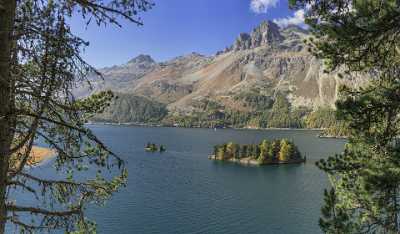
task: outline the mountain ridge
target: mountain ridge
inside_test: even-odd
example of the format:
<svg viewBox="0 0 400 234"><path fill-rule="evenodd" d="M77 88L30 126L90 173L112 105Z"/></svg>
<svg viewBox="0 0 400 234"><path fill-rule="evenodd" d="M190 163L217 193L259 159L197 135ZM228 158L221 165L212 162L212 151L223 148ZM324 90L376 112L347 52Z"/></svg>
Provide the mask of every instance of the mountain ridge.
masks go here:
<svg viewBox="0 0 400 234"><path fill-rule="evenodd" d="M108 68L100 69L104 77L104 81L94 80L93 91L85 91L83 85L76 93L82 96L105 89L124 94L144 97L155 102L164 104L168 110L170 119L177 116L195 116L202 112L243 113L259 113L255 118L259 118L264 112L268 112L272 106L262 106L249 103L249 101L259 100L262 102L266 100L275 100L278 94L283 96L288 101L290 110L306 109L310 112L322 108L328 107L333 108L340 85L345 84L355 87L363 83L358 77L347 75L341 79L336 73L326 74L323 69L322 62L309 53L303 42L309 35L308 31L296 26L281 28L271 21L265 21L249 33L242 33L236 38L231 46L211 56L202 55L194 52L186 55L180 56L164 62L155 62L150 55L140 55L132 59L125 64ZM216 103L216 107L212 110L207 109L210 103Z"/></svg>

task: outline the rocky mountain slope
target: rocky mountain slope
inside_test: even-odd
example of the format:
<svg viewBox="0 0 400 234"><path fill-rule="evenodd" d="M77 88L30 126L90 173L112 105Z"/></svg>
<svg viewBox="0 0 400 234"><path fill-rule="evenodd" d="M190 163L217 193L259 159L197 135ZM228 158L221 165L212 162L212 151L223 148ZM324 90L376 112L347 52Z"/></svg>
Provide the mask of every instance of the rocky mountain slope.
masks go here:
<svg viewBox="0 0 400 234"><path fill-rule="evenodd" d="M154 102L164 104L168 110L170 116L189 116L202 112L210 112L207 118L215 118L210 113L214 111L227 112L253 113L267 111L271 108L278 94L286 98L290 106L291 111L298 109L316 110L322 107L333 107L336 98L339 85L343 83L356 86L362 83L359 78L350 77L340 78L335 74L324 74L321 62L314 58L307 50L302 41L309 36L307 30L294 26L282 29L272 22L268 21L261 24L250 33L241 33L231 46L222 51L217 52L215 56L208 57L195 53L179 57L163 63L156 63L149 55L141 55L133 59L126 64L100 70L104 75L104 81L93 80L94 91L108 89L128 95L140 96ZM89 92L87 87L83 86L75 92L80 96L86 96ZM210 102L214 108L210 110ZM259 105L260 101L266 105ZM109 112L116 111L111 108Z"/></svg>

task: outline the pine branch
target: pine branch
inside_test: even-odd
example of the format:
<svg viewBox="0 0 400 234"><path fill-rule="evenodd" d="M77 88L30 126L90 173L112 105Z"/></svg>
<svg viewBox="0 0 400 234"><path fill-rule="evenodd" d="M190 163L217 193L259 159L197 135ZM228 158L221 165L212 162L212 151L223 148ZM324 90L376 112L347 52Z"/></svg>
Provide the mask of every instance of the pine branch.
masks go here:
<svg viewBox="0 0 400 234"><path fill-rule="evenodd" d="M36 198L38 198L38 196L36 190L24 183L20 181L8 181L7 184L7 186L17 186L21 187L26 190L30 192L35 195Z"/></svg>
<svg viewBox="0 0 400 234"><path fill-rule="evenodd" d="M100 14L104 17L108 19L113 23L121 27L121 24L120 24L113 18L106 13L108 12L113 13L119 15L132 22L137 24L138 25L143 25L143 23L142 22L135 19L131 16L120 10L92 2L85 0L76 0L77 3L83 8L90 7L92 13L100 12Z"/></svg>
<svg viewBox="0 0 400 234"><path fill-rule="evenodd" d="M93 135L89 129L83 128L79 126L75 126L69 123L63 119L56 120L43 116L39 116L35 113L30 112L25 110L20 110L18 113L22 115L38 118L41 120L61 126L66 127L66 128L75 130L83 134L91 140L95 142L97 144L104 150L111 155L121 163L123 164L123 160L119 157L116 155L105 146L103 142L102 142L94 135Z"/></svg>
<svg viewBox="0 0 400 234"><path fill-rule="evenodd" d="M49 227L45 226L41 226L29 224L22 222L15 217L12 217L10 220L12 223L18 226L22 227L26 230L33 234L35 230L42 230L49 229Z"/></svg>
<svg viewBox="0 0 400 234"><path fill-rule="evenodd" d="M6 204L6 209L11 212L23 212L40 215L49 216L64 217L74 215L81 215L82 211L81 208L76 208L68 210L60 211L55 211L43 209L41 208L34 207L14 206L16 205Z"/></svg>
<svg viewBox="0 0 400 234"><path fill-rule="evenodd" d="M77 187L86 188L84 189L89 188L106 190L107 189L103 187L95 184L86 183L82 182L77 182L61 180L48 180L37 177L31 175L26 173L20 172L18 175L22 176L35 181L41 184L53 185L57 184L58 185L64 185Z"/></svg>

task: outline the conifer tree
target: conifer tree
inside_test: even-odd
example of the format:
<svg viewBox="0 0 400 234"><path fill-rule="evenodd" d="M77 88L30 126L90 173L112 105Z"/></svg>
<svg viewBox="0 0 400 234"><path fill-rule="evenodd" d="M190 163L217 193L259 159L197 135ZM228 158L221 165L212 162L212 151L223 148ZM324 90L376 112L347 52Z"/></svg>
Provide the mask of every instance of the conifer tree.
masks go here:
<svg viewBox="0 0 400 234"><path fill-rule="evenodd" d="M260 147L257 143L254 147L254 151L253 156L256 160L260 155L260 151L261 153L260 148Z"/></svg>
<svg viewBox="0 0 400 234"><path fill-rule="evenodd" d="M290 159L293 152L293 150L292 146L288 140L286 139L282 139L280 143L279 160L285 162L283 161L288 161Z"/></svg>
<svg viewBox="0 0 400 234"><path fill-rule="evenodd" d="M339 120L344 120L349 129L349 141L343 153L318 162L318 166L328 174L332 184L332 192L325 192L325 204L323 210L323 216L320 221L321 229L327 233L399 233L400 191L400 146L397 141L400 131L400 46L400 2L395 0L321 0L317 1L309 0L291 0L291 5L306 12L306 21L315 36L308 41L312 51L316 56L324 59L327 71L339 71L340 76L350 78L355 75L368 79L369 84L360 88L342 87L337 105L337 113Z"/></svg>
<svg viewBox="0 0 400 234"><path fill-rule="evenodd" d="M268 152L270 149L270 142L266 140L263 140L260 145L260 155L258 156L258 160L262 162L263 162L268 159L269 159Z"/></svg>
<svg viewBox="0 0 400 234"><path fill-rule="evenodd" d="M253 145L254 146L253 144L249 144L247 148L247 153L246 154L247 156L245 157L251 157L253 153L253 147L254 149Z"/></svg>
<svg viewBox="0 0 400 234"><path fill-rule="evenodd" d="M277 160L279 158L279 154L278 156L280 149L280 141L278 140L273 140L271 144L271 145L270 149L268 153L270 156L272 160Z"/></svg>
<svg viewBox="0 0 400 234"><path fill-rule="evenodd" d="M85 209L88 203L101 204L124 184L127 176L122 160L111 152L107 148L83 123L95 113L102 112L114 95L109 92L103 92L88 98L77 100L71 91L78 83L89 82L86 78L88 74L101 75L81 58L81 51L88 43L72 33L68 23L70 18L80 16L89 24L91 21L100 25L110 24L120 26L119 20L123 18L137 24L142 24L137 14L150 8L153 4L146 0L111 0L107 1L91 0L0 0L0 185L0 233L4 233L6 224L13 225L16 232L35 232L42 233L60 228L66 232L77 231L88 233L94 231L94 224L85 218ZM68 172L61 177L46 178L31 174L26 168L33 145L38 137L44 139L50 147L56 151L55 168L60 172ZM87 180L77 180L75 175L87 167L95 168L98 173ZM34 202L30 205L11 197L17 191L30 194Z"/></svg>
<svg viewBox="0 0 400 234"><path fill-rule="evenodd" d="M247 145L243 145L241 148L241 152L240 155L241 153L240 157L243 158L247 157L248 147Z"/></svg>

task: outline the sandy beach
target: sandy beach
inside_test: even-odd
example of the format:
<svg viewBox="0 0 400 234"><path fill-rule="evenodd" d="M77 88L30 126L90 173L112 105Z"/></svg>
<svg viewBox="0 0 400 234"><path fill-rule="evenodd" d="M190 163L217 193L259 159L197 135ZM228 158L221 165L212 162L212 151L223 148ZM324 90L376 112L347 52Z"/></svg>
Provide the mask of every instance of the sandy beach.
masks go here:
<svg viewBox="0 0 400 234"><path fill-rule="evenodd" d="M30 157L27 164L33 166L31 165L36 165L54 156L55 154L56 153L52 150L48 148L33 146L32 151L31 149Z"/></svg>

